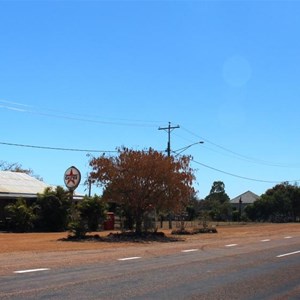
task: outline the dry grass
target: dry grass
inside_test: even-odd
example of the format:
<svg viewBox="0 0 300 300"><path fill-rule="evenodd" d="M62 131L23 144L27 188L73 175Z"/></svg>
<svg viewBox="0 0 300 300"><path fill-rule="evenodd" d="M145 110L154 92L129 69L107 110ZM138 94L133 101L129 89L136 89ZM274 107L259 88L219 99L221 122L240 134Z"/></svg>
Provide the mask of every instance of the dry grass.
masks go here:
<svg viewBox="0 0 300 300"><path fill-rule="evenodd" d="M183 249L192 248L196 248L207 249L224 245L224 243L241 243L245 244L263 238L271 238L269 239L281 238L287 235L299 236L300 224L254 224L250 225L234 225L226 226L222 225L217 227L218 233L210 234L202 234L179 236L185 240L171 243L151 242L138 243L130 242L114 242L92 241L61 241L68 236L68 232L58 233L27 233L21 234L13 233L0 233L0 275L10 274L16 270L20 270L45 267L50 268L64 268L70 266L78 266L84 264L92 264L107 261L113 261L121 257L136 256L149 257L153 257L175 253ZM101 236L105 236L111 232L97 232ZM162 230L167 235L171 234L170 230Z"/></svg>
<svg viewBox="0 0 300 300"><path fill-rule="evenodd" d="M75 241L69 242L60 240L68 236L68 232L63 232L61 233L0 233L0 253L23 252L29 251L40 252L88 250L114 248L123 248L127 246L137 246L137 244L132 242L124 242L120 243L89 241ZM225 225L217 226L218 234L200 234L183 237L187 243L197 240L209 242L210 241L218 241L226 239L233 239L237 237L240 239L244 238L263 237L270 237L274 235L299 233L300 224L289 223L285 224L259 224L237 225ZM103 237L107 236L111 231L106 232L98 232L92 234L97 234ZM162 231L167 235L170 235L170 230L163 229Z"/></svg>

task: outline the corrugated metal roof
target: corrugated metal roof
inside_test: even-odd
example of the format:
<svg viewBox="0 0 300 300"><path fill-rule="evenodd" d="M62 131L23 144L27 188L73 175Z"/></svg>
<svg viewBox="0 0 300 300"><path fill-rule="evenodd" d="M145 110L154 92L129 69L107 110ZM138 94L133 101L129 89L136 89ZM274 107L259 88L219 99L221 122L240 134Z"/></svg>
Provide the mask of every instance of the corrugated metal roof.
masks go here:
<svg viewBox="0 0 300 300"><path fill-rule="evenodd" d="M260 197L254 193L250 191L248 191L234 198L229 202L234 203L239 203L240 198L244 204L250 204L257 200Z"/></svg>
<svg viewBox="0 0 300 300"><path fill-rule="evenodd" d="M45 183L41 181L24 173L13 172L9 171L0 171L0 193L7 193L28 194L32 194L43 193L46 187L51 187Z"/></svg>

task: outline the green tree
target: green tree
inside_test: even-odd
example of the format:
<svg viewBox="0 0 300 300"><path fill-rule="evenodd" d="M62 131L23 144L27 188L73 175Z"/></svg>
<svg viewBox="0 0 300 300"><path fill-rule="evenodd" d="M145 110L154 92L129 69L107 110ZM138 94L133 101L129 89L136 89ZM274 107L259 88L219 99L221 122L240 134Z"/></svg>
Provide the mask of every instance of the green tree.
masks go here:
<svg viewBox="0 0 300 300"><path fill-rule="evenodd" d="M74 237L77 239L81 239L85 237L87 232L89 231L88 228L87 221L83 218L82 217L79 210L76 206L77 205L73 204L70 210L70 214L69 218L68 229L71 234L68 236L70 237Z"/></svg>
<svg viewBox="0 0 300 300"><path fill-rule="evenodd" d="M201 203L199 199L197 197L196 192L191 198L186 208L187 218L187 220L191 221L197 219L195 218L199 217L200 212L201 208Z"/></svg>
<svg viewBox="0 0 300 300"><path fill-rule="evenodd" d="M225 189L225 184L221 181L214 181L209 194L205 199L206 200L212 201L216 201L221 204L224 203L229 202L230 200L229 196L226 194Z"/></svg>
<svg viewBox="0 0 300 300"><path fill-rule="evenodd" d="M272 188L267 190L261 197L250 206L246 207L245 211L247 215L251 220L268 221L278 222L295 221L299 221L300 217L300 188L296 185L292 185L286 182L276 185Z"/></svg>
<svg viewBox="0 0 300 300"><path fill-rule="evenodd" d="M85 196L82 201L78 203L78 209L80 213L82 219L86 222L88 231L94 231L98 230L99 224L103 223L105 219L106 211L106 203L99 196L95 195L94 197L89 197Z"/></svg>
<svg viewBox="0 0 300 300"><path fill-rule="evenodd" d="M71 205L70 197L69 192L59 186L54 189L50 188L46 188L43 194L38 195L37 204L38 209L37 210L38 219L37 220L37 227L39 230L59 232L67 229L69 212Z"/></svg>
<svg viewBox="0 0 300 300"><path fill-rule="evenodd" d="M291 211L292 217L294 222L299 221L300 221L300 187L296 184L294 185L289 185L288 188L291 199Z"/></svg>
<svg viewBox="0 0 300 300"><path fill-rule="evenodd" d="M224 195L225 193L225 184L221 181L214 181L211 188L209 195L214 195L216 194L220 195Z"/></svg>
<svg viewBox="0 0 300 300"><path fill-rule="evenodd" d="M19 232L26 232L32 230L36 216L35 216L33 207L29 206L24 199L20 198L15 202L15 203L7 205L5 208L5 212L8 218L8 226L11 230Z"/></svg>
<svg viewBox="0 0 300 300"><path fill-rule="evenodd" d="M141 233L144 219L150 211L165 211L172 210L175 212L181 212L183 206L186 206L191 196L194 192L192 185L194 178L193 171L190 166L190 157L184 156L178 158L168 157L159 152L152 149L141 151L132 150L125 148L120 148L117 156L93 158L90 162L91 169L90 178L99 185L103 185L105 192L102 196L108 201L118 203L122 208L130 210L135 224L135 229L137 233Z"/></svg>
<svg viewBox="0 0 300 300"><path fill-rule="evenodd" d="M218 221L224 221L228 220L231 216L232 208L231 210L230 200L229 196L226 194L225 189L225 184L221 181L214 181L209 194L205 199L203 204L202 202L202 205L204 209L209 211L209 214L212 219Z"/></svg>

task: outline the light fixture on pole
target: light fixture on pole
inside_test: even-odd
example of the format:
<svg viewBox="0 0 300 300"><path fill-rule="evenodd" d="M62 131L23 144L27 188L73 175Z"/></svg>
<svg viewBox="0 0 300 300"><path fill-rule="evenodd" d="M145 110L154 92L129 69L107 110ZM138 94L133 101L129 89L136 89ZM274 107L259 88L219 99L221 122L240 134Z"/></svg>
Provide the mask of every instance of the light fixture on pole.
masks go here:
<svg viewBox="0 0 300 300"><path fill-rule="evenodd" d="M198 141L200 142L196 142L182 148L178 149L175 151L172 152L176 153L175 157L179 155L183 152L187 150L189 148L195 145L199 144L203 144L205 142L203 141ZM181 151L178 153L176 152Z"/></svg>

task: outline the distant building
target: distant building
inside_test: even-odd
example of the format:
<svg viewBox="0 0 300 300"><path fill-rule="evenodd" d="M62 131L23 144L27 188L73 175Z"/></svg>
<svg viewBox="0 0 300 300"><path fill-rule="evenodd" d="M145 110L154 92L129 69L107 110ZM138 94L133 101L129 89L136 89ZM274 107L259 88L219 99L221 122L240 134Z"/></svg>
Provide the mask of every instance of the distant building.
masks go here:
<svg viewBox="0 0 300 300"><path fill-rule="evenodd" d="M6 171L0 171L0 205L2 206L3 203L9 203L14 201L19 198L30 199L36 199L38 193L43 193L45 189L51 186L33 177L32 177L25 173Z"/></svg>
<svg viewBox="0 0 300 300"><path fill-rule="evenodd" d="M25 173L6 171L0 171L0 199L7 198L24 197L22 198L35 197L39 193L43 193L46 188L51 186L33 177L32 177Z"/></svg>
<svg viewBox="0 0 300 300"><path fill-rule="evenodd" d="M260 197L254 193L250 191L248 191L232 199L230 202L233 208L234 209L243 211L247 205L252 204Z"/></svg>
<svg viewBox="0 0 300 300"><path fill-rule="evenodd" d="M45 189L51 186L33 177L32 177L25 173L6 171L0 171L0 222L3 221L4 215L4 207L9 204L15 202L18 198L22 198L27 200L32 201L37 199L37 193L43 193Z"/></svg>
<svg viewBox="0 0 300 300"><path fill-rule="evenodd" d="M25 173L18 172L4 171L0 171L0 231L5 223L5 218L4 209L7 204L15 203L17 199L21 198L26 200L26 202L30 204L36 201L38 197L38 194L43 194L46 188L56 188L56 186L52 186L41 181ZM79 194L75 193L73 196L73 201L77 202L83 199L84 195Z"/></svg>

